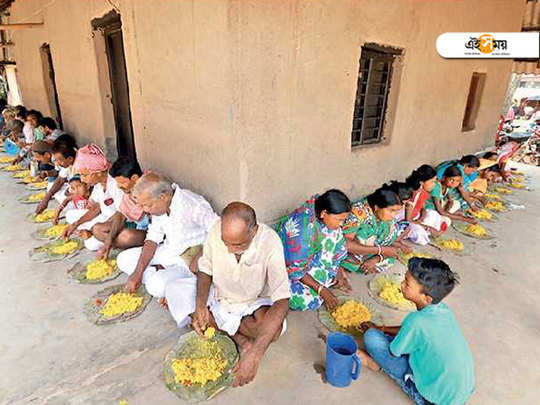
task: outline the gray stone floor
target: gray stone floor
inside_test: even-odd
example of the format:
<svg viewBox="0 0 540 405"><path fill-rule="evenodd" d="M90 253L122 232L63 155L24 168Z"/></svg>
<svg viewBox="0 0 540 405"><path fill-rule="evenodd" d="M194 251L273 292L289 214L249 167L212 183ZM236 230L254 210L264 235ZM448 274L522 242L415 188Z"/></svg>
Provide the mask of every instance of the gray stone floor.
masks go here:
<svg viewBox="0 0 540 405"><path fill-rule="evenodd" d="M97 327L87 321L81 309L89 297L104 286L77 285L69 281L65 273L72 261L53 264L36 264L28 259L28 250L40 244L29 236L37 227L23 220L32 208L16 201L26 191L5 173L0 173L0 332L0 403L13 405L116 404L124 398L132 405L177 404L181 402L165 388L161 375L162 360L180 334L169 315L154 300L140 317L123 324ZM499 404L510 405L538 404L540 381L540 307L539 288L540 282L539 215L540 190L530 192L519 191L510 199L525 205L526 209L501 215L500 221L490 226L498 236L495 241L477 241L463 237L471 249L471 256L461 257L444 254L443 258L462 276L462 283L446 301L454 310L473 351L476 365L477 389L469 403L479 405ZM317 337L319 325L315 314L290 313L288 333L270 348L255 381L246 387L226 390L208 404L328 404L375 404L394 405L411 403L387 377L364 369L359 379L346 389L333 388L323 383L314 369L314 363L323 363L324 346ZM357 294L367 297L366 277L357 276L352 279ZM384 314L388 323L400 320L401 314L376 305ZM540 168L525 167L525 171L533 176L533 185L540 182Z"/></svg>

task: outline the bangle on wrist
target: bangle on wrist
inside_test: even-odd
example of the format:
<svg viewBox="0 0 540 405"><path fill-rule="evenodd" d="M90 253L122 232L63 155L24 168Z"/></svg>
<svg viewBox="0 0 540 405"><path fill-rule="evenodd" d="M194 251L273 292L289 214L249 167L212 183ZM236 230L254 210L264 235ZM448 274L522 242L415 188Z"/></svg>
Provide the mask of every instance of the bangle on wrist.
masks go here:
<svg viewBox="0 0 540 405"><path fill-rule="evenodd" d="M317 294L320 295L322 290L324 287L322 284L320 285L319 286L317 290Z"/></svg>

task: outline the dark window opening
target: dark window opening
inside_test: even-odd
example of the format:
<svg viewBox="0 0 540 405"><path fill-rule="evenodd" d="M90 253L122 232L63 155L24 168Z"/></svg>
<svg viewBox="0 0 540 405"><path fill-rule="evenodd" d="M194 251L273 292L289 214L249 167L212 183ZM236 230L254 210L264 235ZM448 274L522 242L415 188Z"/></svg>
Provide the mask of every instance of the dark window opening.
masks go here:
<svg viewBox="0 0 540 405"><path fill-rule="evenodd" d="M401 51L393 48L384 47L374 44L367 44L362 46L361 53L358 78L351 139L352 147L369 144L380 143L383 139L383 131L384 121L387 105L392 73L393 64L397 56L401 55Z"/></svg>
<svg viewBox="0 0 540 405"><path fill-rule="evenodd" d="M463 119L462 128L462 132L474 130L479 109L486 78L486 74L474 72L472 76L464 115Z"/></svg>

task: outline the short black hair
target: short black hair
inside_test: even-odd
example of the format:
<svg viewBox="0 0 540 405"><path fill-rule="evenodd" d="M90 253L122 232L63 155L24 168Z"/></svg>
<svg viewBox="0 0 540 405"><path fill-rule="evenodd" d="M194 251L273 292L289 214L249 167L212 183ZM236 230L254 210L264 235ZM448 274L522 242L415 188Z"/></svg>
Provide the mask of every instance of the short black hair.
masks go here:
<svg viewBox="0 0 540 405"><path fill-rule="evenodd" d="M64 158L76 157L76 152L77 152L75 148L67 144L63 143L57 143L55 142L52 149L53 153L57 153L61 154Z"/></svg>
<svg viewBox="0 0 540 405"><path fill-rule="evenodd" d="M411 198L414 191L413 187L405 182L401 182L393 180L390 183L382 185L380 189L393 191L396 195L397 194L402 202Z"/></svg>
<svg viewBox="0 0 540 405"><path fill-rule="evenodd" d="M82 182L82 180L80 176L80 175L76 174L78 175L74 175L70 180L69 178L68 183L71 183L75 181L78 181Z"/></svg>
<svg viewBox="0 0 540 405"><path fill-rule="evenodd" d="M486 152L483 156L484 159L490 159L494 157L498 158L498 154L496 152L492 151L488 152Z"/></svg>
<svg viewBox="0 0 540 405"><path fill-rule="evenodd" d="M317 218L320 218L322 211L326 211L330 214L340 214L351 211L352 207L351 201L349 199L342 191L335 189L331 189L319 196L315 200L315 211Z"/></svg>
<svg viewBox="0 0 540 405"><path fill-rule="evenodd" d="M468 165L468 166L476 168L480 167L480 162L478 158L474 155L466 155L462 157L459 162L460 163L464 165Z"/></svg>
<svg viewBox="0 0 540 405"><path fill-rule="evenodd" d="M54 142L53 147L58 145L65 145L72 148L77 148L77 144L75 138L72 136L68 134L61 134Z"/></svg>
<svg viewBox="0 0 540 405"><path fill-rule="evenodd" d="M43 116L41 112L37 110L29 110L27 113L26 118L28 118L28 116L32 115L36 117L38 121L42 118L43 118Z"/></svg>
<svg viewBox="0 0 540 405"><path fill-rule="evenodd" d="M453 165L446 168L446 170L444 172L443 177L462 177L462 174L458 167L458 166Z"/></svg>
<svg viewBox="0 0 540 405"><path fill-rule="evenodd" d="M57 124L55 120L53 118L49 117L44 117L39 120L39 125L42 126L49 128L49 129L53 130L57 129Z"/></svg>
<svg viewBox="0 0 540 405"><path fill-rule="evenodd" d="M17 117L19 117L23 119L26 119L27 113L27 108L22 105L17 105L15 108L15 112Z"/></svg>
<svg viewBox="0 0 540 405"><path fill-rule="evenodd" d="M412 172L410 176L406 178L406 183L411 186L414 190L418 190L421 186L421 182L427 181L437 176L436 170L430 165L426 164L422 165Z"/></svg>
<svg viewBox="0 0 540 405"><path fill-rule="evenodd" d="M367 197L367 201L371 208L375 208L376 205L379 208L386 208L392 206L401 204L401 200L397 194L394 191L386 189L380 188L374 192Z"/></svg>
<svg viewBox="0 0 540 405"><path fill-rule="evenodd" d="M451 271L450 267L443 261L438 259L412 257L408 262L408 270L418 283L422 285L423 293L431 297L433 304L437 304L441 301L454 289L455 285L459 283L459 277L456 273Z"/></svg>
<svg viewBox="0 0 540 405"><path fill-rule="evenodd" d="M130 178L134 175L142 176L142 171L140 166L137 160L130 158L126 156L120 156L112 165L109 170L109 174L113 177L117 177L121 176L126 178Z"/></svg>

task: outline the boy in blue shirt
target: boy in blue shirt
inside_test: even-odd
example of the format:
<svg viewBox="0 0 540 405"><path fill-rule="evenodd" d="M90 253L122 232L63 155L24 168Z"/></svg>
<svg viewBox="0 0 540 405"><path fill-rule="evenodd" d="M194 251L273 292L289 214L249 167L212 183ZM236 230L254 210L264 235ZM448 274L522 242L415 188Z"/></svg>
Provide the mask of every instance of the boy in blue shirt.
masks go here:
<svg viewBox="0 0 540 405"><path fill-rule="evenodd" d="M407 315L399 327L377 326L369 322L362 325L364 331L364 345L367 352L360 350L358 354L364 366L376 371L380 369L390 376L417 405L433 404L440 405L463 405L473 392L475 383L473 358L467 343L450 308L441 302L453 289L458 282L457 274L451 271L448 265L441 260L422 258L411 258L408 263L408 270L401 286L404 297L416 305L417 311Z"/></svg>

